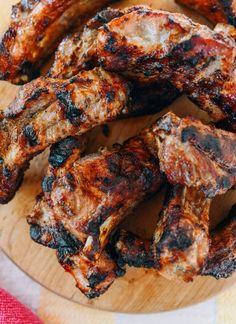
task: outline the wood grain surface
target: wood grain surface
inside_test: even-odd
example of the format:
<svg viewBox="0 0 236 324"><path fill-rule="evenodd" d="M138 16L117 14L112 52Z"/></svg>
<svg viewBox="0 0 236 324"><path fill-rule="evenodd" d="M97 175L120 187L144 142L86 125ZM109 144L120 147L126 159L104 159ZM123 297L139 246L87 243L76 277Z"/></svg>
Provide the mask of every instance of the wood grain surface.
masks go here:
<svg viewBox="0 0 236 324"><path fill-rule="evenodd" d="M54 251L42 247L32 242L29 236L29 229L25 219L30 212L34 202L36 194L40 192L40 182L46 168L48 151L44 153L32 161L30 169L27 171L23 185L12 202L4 206L0 206L0 245L4 252L23 270L32 278L50 290L72 301L98 309L121 312L137 313L166 311L179 308L201 302L219 293L236 282L236 275L229 279L216 281L212 278L198 278L192 283L187 284L169 281L159 276L152 270L129 269L126 276L117 280L105 295L97 299L88 300L75 288L73 278L69 275L58 265ZM144 127L166 112L172 110L180 116L191 114L200 118L206 122L207 116L194 106L186 97L182 97L160 114L150 117L138 118L120 122L116 122L110 125L110 134L108 138L104 136L100 128L94 130L90 137L88 152L94 152L101 146L110 146L115 142L121 142L127 138L138 133ZM163 198L163 193L159 193L156 197L138 207L136 211L124 222L123 226L144 237L150 237L154 229ZM195 20L205 24L205 19L190 11L179 7L172 0L138 1L127 0L118 3L120 8L134 4L148 4L155 8L164 9L177 12L184 12ZM224 196L216 198L211 211L211 225L213 226L226 216L236 197L236 191L231 191ZM0 81L0 108L4 109L14 97L17 91L17 87ZM9 21L10 7L15 1L7 1L0 0L0 10L1 14L0 27L0 34L5 30Z"/></svg>

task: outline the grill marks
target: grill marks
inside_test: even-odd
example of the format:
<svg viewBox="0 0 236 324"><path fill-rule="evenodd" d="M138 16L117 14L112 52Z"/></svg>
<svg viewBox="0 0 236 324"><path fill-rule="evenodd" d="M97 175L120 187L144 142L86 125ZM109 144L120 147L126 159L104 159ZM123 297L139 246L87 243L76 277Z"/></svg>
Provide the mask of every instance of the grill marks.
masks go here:
<svg viewBox="0 0 236 324"><path fill-rule="evenodd" d="M211 235L211 245L210 250L205 263L202 273L202 275L212 276L218 279L223 278L227 278L233 274L236 270L236 205L234 205L228 216L225 221L218 225Z"/></svg>
<svg viewBox="0 0 236 324"><path fill-rule="evenodd" d="M170 112L158 121L154 129L157 141L158 154L160 161L161 170L166 174L170 183L184 185L201 190L207 197L212 198L218 194L223 194L233 187L236 181L236 160L235 151L236 139L235 134L220 130L213 127L204 125L199 120L189 117L181 119Z"/></svg>
<svg viewBox="0 0 236 324"><path fill-rule="evenodd" d="M59 0L53 0L51 1L22 1L13 7L11 24L8 30L2 37L0 41L0 76L2 80L6 80L16 84L23 84L39 76L39 70L44 60L53 52L57 45L64 35L76 22L81 21L81 25L86 18L110 2L109 0L95 1Z"/></svg>
<svg viewBox="0 0 236 324"><path fill-rule="evenodd" d="M4 111L4 117L1 122L1 135L2 139L1 155L3 159L0 170L0 203L7 203L13 196L23 176L23 172L27 167L30 160L49 146L61 139L71 136L83 134L94 127L124 116L129 115L130 95L130 89L128 84L121 78L99 68L93 70L82 72L75 77L67 81L45 78L41 78L32 82L21 88L17 97L13 103ZM56 148L50 158L52 164L57 165L63 162L70 152L65 150L58 156ZM6 176L6 169L15 176Z"/></svg>
<svg viewBox="0 0 236 324"><path fill-rule="evenodd" d="M209 242L208 235L210 200L206 200L204 194L195 190L180 186L174 186L167 194L166 202L162 212L154 234L154 239L153 246L155 258L155 267L160 274L170 279L177 278L181 278L186 281L191 281L201 270L209 249Z"/></svg>
<svg viewBox="0 0 236 324"><path fill-rule="evenodd" d="M122 73L135 82L135 86L148 86L161 89L154 99L158 103L161 97L167 98L166 92L170 91L171 97L160 104L160 108L168 104L178 96L178 92L185 92L191 100L201 108L207 111L215 121L228 119L232 129L235 128L236 113L235 80L235 38L233 29L222 26L217 26L216 31L212 31L208 27L194 23L184 15L167 13L140 6L127 9L122 12L110 9L102 11L100 15L105 18L98 21L97 16L89 22L83 32L79 41L75 41L76 36L64 41L60 47L50 75L69 77L84 68L92 68L86 65L92 62L92 66L100 65L107 70ZM64 61L67 57L67 48L73 49L69 53L69 63L67 67ZM77 46L69 44L73 40ZM135 38L132 34L135 29Z"/></svg>
<svg viewBox="0 0 236 324"><path fill-rule="evenodd" d="M125 264L135 267L152 268L156 269L160 274L170 279L175 277L182 278L186 281L192 280L196 275L207 276L211 276L217 279L226 278L230 277L236 270L236 240L235 205L231 210L228 216L215 230L210 233L209 242L207 239L207 231L208 225L207 216L204 221L204 217L199 212L199 207L196 201L189 204L194 208L196 213L191 216L192 223L189 223L189 219L184 219L189 210L187 203L178 202L178 193L181 198L181 187L174 187L169 193L170 195L161 215L158 227L156 231L158 236L161 235L160 244L155 244L155 235L154 240L143 240L130 233L122 230L114 243L119 254L119 263L124 267ZM194 242L189 239L189 224L193 224L192 225L192 231L194 238L197 242L194 228L205 237L205 247L201 245L202 239L200 236L200 242L194 246ZM179 223L184 235L176 238L177 244L172 244L176 230L172 227L169 231L167 226L175 226ZM209 208L209 202L202 200L203 206L200 198L199 202L201 212L205 207L206 215ZM178 216L182 211L183 215L172 223L171 215L176 214L176 210ZM200 217L203 226L197 226L197 224L195 216ZM187 190L182 187L182 193ZM166 214L163 219L163 212ZM204 249L199 251L199 247ZM205 253L209 248L209 253ZM188 238L186 241L186 234Z"/></svg>
<svg viewBox="0 0 236 324"><path fill-rule="evenodd" d="M110 234L116 227L133 208L158 190L162 183L163 177L160 173L158 160L155 154L155 142L152 132L148 129L141 134L125 142L123 146L117 146L110 150L105 150L97 154L78 160L79 154L79 146L77 140L67 139L53 147L50 156L54 156L56 151L57 156L69 156L63 164L58 167L50 167L43 184L43 192L32 213L28 220L32 227L33 239L41 244L59 249L58 252L59 260L63 267L74 276L81 291L90 298L98 296L107 289L117 276L123 275L124 271L117 263L117 256L112 247L107 246ZM66 240L63 234L68 232L72 234L82 244L81 248L74 254L57 246ZM72 180L74 187L70 186Z"/></svg>
<svg viewBox="0 0 236 324"><path fill-rule="evenodd" d="M185 93L201 108L205 110L216 120L228 118L234 124L235 114L235 93L234 89L235 81L234 75L235 59L235 42L225 30L224 34L211 30L205 26L196 24L183 15L154 10L147 8L139 8L123 15L122 17L114 19L98 30L97 42L97 54L100 64L106 69L117 72L121 72L133 80L150 84L157 81L161 82L171 80L172 86ZM138 24L142 19L142 25ZM135 37L132 36L135 29Z"/></svg>

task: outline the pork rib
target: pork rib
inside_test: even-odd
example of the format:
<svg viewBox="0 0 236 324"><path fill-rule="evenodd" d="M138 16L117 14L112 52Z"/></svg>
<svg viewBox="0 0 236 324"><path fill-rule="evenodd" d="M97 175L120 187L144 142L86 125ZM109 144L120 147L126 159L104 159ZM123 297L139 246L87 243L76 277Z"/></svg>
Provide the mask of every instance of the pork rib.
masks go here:
<svg viewBox="0 0 236 324"><path fill-rule="evenodd" d="M9 81L16 84L24 84L37 76L44 59L53 52L57 45L69 28L75 24L83 23L86 19L111 1L107 0L95 0L91 1L71 0L23 0L13 7L10 26L6 32L2 37L0 41L0 79Z"/></svg>
<svg viewBox="0 0 236 324"><path fill-rule="evenodd" d="M1 164L0 167L0 203L7 203L14 195L21 182L25 170L28 166L30 160L36 155L52 144L60 140L69 136L80 135L90 130L96 126L132 114L130 108L131 90L129 84L120 77L107 72L100 68L97 68L91 71L86 71L82 72L75 77L68 80L56 80L48 78L40 78L26 85L21 88L17 97L13 103L3 111L2 117L0 122L1 126L0 135L2 145L0 149Z"/></svg>
<svg viewBox="0 0 236 324"><path fill-rule="evenodd" d="M203 191L207 197L212 198L219 194L223 194L236 184L236 155L235 151L236 143L236 134L221 130L209 125L205 125L200 121L192 117L188 117L181 119L172 113L168 113L156 123L153 129L156 136L158 152L161 170L165 173L170 183L175 184L180 184Z"/></svg>

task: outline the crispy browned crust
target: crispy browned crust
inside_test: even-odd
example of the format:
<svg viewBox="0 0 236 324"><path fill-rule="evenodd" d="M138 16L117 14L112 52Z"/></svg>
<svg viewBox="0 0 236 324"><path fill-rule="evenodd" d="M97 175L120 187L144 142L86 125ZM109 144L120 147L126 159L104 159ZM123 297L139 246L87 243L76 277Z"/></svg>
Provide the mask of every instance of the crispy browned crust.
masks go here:
<svg viewBox="0 0 236 324"><path fill-rule="evenodd" d="M205 198L204 194L194 189L180 186L174 186L167 193L167 197L154 234L153 246L155 267L160 274L170 279L182 279L185 281L191 281L200 273L209 250L209 212L211 200Z"/></svg>
<svg viewBox="0 0 236 324"><path fill-rule="evenodd" d="M65 270L71 274L75 278L76 284L81 291L89 298L98 297L107 290L116 278L123 275L125 271L117 265L116 256L111 247L107 247L98 260L92 261L85 257L82 251L84 244L71 233L65 229L62 222L58 221L51 202L50 191L54 181L58 178L68 175L75 161L79 159L86 145L86 138L82 137L77 138L73 137L69 137L52 146L49 160L50 164L42 184L44 191L38 198L31 217L28 217L28 222L31 224L30 229L31 238L36 242L50 248L57 250L57 254L58 260Z"/></svg>
<svg viewBox="0 0 236 324"><path fill-rule="evenodd" d="M211 232L210 239L210 246L209 251L204 261L204 265L202 270L198 271L198 274L204 276L211 276L217 279L227 278L234 274L236 270L236 206L234 205L230 212L229 216L223 222L219 224L215 230ZM152 242L151 240L145 241L131 233L121 230L116 241L116 250L119 255L119 263L123 268L125 264L133 267L154 268L155 262L153 253ZM176 239L177 244L179 247L180 242L187 242L186 240L182 240L180 235ZM168 234L172 239L177 231L175 230ZM170 264L174 261L171 259ZM175 207L179 209L179 206ZM172 241L171 246L173 243L173 239Z"/></svg>
<svg viewBox="0 0 236 324"><path fill-rule="evenodd" d="M116 238L113 242L115 245L116 251L118 255L118 262L123 268L126 264L131 267L142 268L154 268L154 258L152 246L152 240L143 240L132 233L126 231L122 229L116 234Z"/></svg>
<svg viewBox="0 0 236 324"><path fill-rule="evenodd" d="M85 257L83 253L78 253L74 255L66 255L61 256L58 252L58 259L60 263L66 271L70 273L74 277L77 286L80 290L86 297L91 299L97 297L106 292L109 287L111 286L115 279L124 275L125 271L117 265L110 253L109 248L108 251L104 251L98 260L92 261Z"/></svg>
<svg viewBox="0 0 236 324"><path fill-rule="evenodd" d="M180 91L186 93L192 101L208 112L214 120L229 119L234 124L236 119L235 72L235 58L236 52L234 39L221 32L212 31L208 27L194 23L184 15L155 10L145 7L130 12L109 22L99 29L97 40L97 55L99 62L105 69L120 72L133 79L149 83L154 81L171 80L172 84Z"/></svg>
<svg viewBox="0 0 236 324"><path fill-rule="evenodd" d="M31 236L34 241L41 244L58 250L58 257L61 264L74 276L81 291L89 297L95 297L104 292L112 283L116 277L124 274L124 270L116 264L116 257L111 248L107 250L107 244L112 231L140 202L157 192L163 181L163 177L160 173L158 161L155 150L155 138L150 130L146 130L140 135L129 140L122 145L117 145L111 150L104 150L97 154L79 160L81 149L81 142L73 138L68 138L52 147L49 159L50 165L48 172L42 183L43 192L40 196L28 220L31 225Z"/></svg>
<svg viewBox="0 0 236 324"><path fill-rule="evenodd" d="M232 0L179 0L175 0L179 3L198 11L208 18L211 22L216 23L227 23L232 25L236 27L236 5L234 1Z"/></svg>
<svg viewBox="0 0 236 324"><path fill-rule="evenodd" d="M60 44L56 52L54 62L49 72L49 76L55 78L60 78L65 79L70 78L78 73L84 69L90 69L93 67L97 66L96 43L99 28L113 19L119 17L123 15L123 11L116 9L108 8L96 14L92 19L88 21L83 30L82 33L75 33L64 38Z"/></svg>
<svg viewBox="0 0 236 324"><path fill-rule="evenodd" d="M160 161L161 170L165 173L170 183L183 185L201 190L207 197L212 198L219 194L223 194L235 185L236 179L236 134L217 129L213 126L205 125L200 121L192 117L188 117L181 119L172 113L168 113L158 121L154 127L154 131L156 135L158 154Z"/></svg>
<svg viewBox="0 0 236 324"><path fill-rule="evenodd" d="M141 7L131 7L131 8L123 11L109 8L98 13L95 17L88 21L82 33L76 33L65 38L61 43L56 53L54 62L49 72L49 77L66 79L75 75L84 69L88 70L98 65L98 59L96 49L96 44L99 28L115 18L120 17L130 11L137 10ZM133 115L143 115L157 112L173 102L179 95L179 91L174 87L173 87L169 81L164 81L158 82L158 81L148 86L139 85L138 82L134 82L133 102Z"/></svg>
<svg viewBox="0 0 236 324"><path fill-rule="evenodd" d="M207 276L212 276L217 279L226 278L230 277L236 270L236 205L234 205L227 219L223 222L215 229L211 235L211 241L212 239L210 250L203 269L202 271L202 275Z"/></svg>
<svg viewBox="0 0 236 324"><path fill-rule="evenodd" d="M40 78L26 85L21 88L17 97L11 105L5 109L2 115L0 136L2 144L0 150L1 163L0 170L0 203L7 203L14 195L18 187L30 160L50 145L60 140L69 136L79 135L89 131L96 126L133 113L129 111L130 101L130 86L120 77L104 71L100 67L90 71L86 71L82 72L75 77L66 81L47 78Z"/></svg>
<svg viewBox="0 0 236 324"><path fill-rule="evenodd" d="M209 113L214 120L228 119L234 130L236 129L236 95L235 68L236 64L235 35L234 29L222 25L217 27L215 32L206 27L195 23L183 15L154 10L142 6L129 8L123 11L109 9L102 12L90 21L80 36L76 35L64 40L59 48L54 65L51 71L51 75L69 77L84 68L90 68L99 64L106 69L123 74L140 85L156 83L164 88L171 82L172 87L187 94L193 102Z"/></svg>
<svg viewBox="0 0 236 324"><path fill-rule="evenodd" d="M156 157L155 146L155 140L152 133L146 132L129 140L122 146L117 146L110 150L104 150L100 153L77 160L64 176L59 177L52 180L51 177L46 177L43 182L43 188L46 196L50 197L51 204L56 215L57 221L62 224L65 229L74 235L84 244L83 253L92 260L98 259L108 241L110 234L113 230L134 207L149 196L157 192L162 183L163 179L159 169L159 162ZM31 217L31 223L38 223L37 211L38 207L37 204ZM52 155L49 160L54 163Z"/></svg>
<svg viewBox="0 0 236 324"><path fill-rule="evenodd" d="M79 23L80 19L82 24L86 18L111 1L107 0L79 1L81 0L53 0L49 1L35 0L22 0L17 5L13 6L11 23L9 28L0 40L0 79L9 81L16 84L23 84L36 77L39 73L39 68L47 56L51 54L65 33L75 22Z"/></svg>

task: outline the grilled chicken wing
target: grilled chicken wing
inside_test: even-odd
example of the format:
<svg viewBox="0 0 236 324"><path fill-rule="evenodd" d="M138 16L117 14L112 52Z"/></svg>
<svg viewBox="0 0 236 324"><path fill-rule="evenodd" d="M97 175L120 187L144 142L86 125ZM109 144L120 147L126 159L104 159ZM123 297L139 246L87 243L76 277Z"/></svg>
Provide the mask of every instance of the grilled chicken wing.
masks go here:
<svg viewBox="0 0 236 324"><path fill-rule="evenodd" d="M0 135L2 145L0 149L1 164L0 169L0 203L7 203L14 195L21 182L24 171L28 166L30 160L50 145L65 137L83 134L96 126L127 115L132 114L129 110L130 96L130 86L121 78L105 71L100 68L97 68L91 71L82 72L75 77L66 81L46 78L40 78L28 84L21 88L16 99L9 107L4 110L2 115Z"/></svg>
<svg viewBox="0 0 236 324"><path fill-rule="evenodd" d="M191 117L187 117L182 119L171 113L169 113L159 120L154 128L154 132L156 137L161 170L165 173L170 183L179 184L202 190L207 197L212 198L219 194L223 194L236 184L236 155L235 151L236 143L236 134L217 129L212 126L202 124L202 122Z"/></svg>
<svg viewBox="0 0 236 324"><path fill-rule="evenodd" d="M236 270L236 205L234 205L227 219L223 222L215 229L211 235L211 245L210 250L205 263L202 273L202 275L212 276L218 279L223 278L227 278L233 274Z"/></svg>
<svg viewBox="0 0 236 324"><path fill-rule="evenodd" d="M154 234L153 250L154 252L155 267L160 274L170 279L179 278L185 281L190 281L201 272L204 262L209 250L209 213L211 200L205 198L203 193L191 188L184 187L177 185L170 190L167 194L167 198Z"/></svg>
<svg viewBox="0 0 236 324"><path fill-rule="evenodd" d="M71 0L23 0L13 7L12 14L12 20L9 28L0 40L0 79L9 81L16 84L23 84L34 78L39 74L38 70L46 57L51 54L67 30L76 22L78 23L81 19L81 25L87 16L95 13L99 9L110 2L109 0L95 0L91 1Z"/></svg>
<svg viewBox="0 0 236 324"><path fill-rule="evenodd" d="M96 50L96 42L98 34L98 29L115 18L122 16L123 14L122 10L108 8L96 14L96 16L88 21L83 30L82 33L75 33L64 38L60 44L56 52L54 63L49 72L49 76L55 78L61 78L65 79L70 78L78 73L82 70L86 69L90 69L97 65L97 58L94 51Z"/></svg>
<svg viewBox="0 0 236 324"><path fill-rule="evenodd" d="M220 0L175 0L179 3L187 6L198 11L208 18L211 22L216 23L227 23L232 25L236 27L236 4L234 0L226 0L228 1Z"/></svg>

